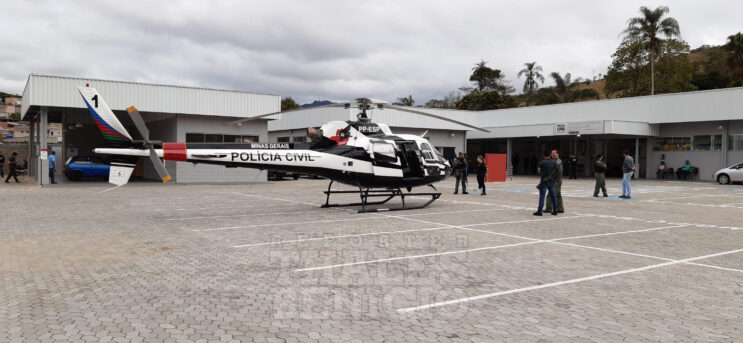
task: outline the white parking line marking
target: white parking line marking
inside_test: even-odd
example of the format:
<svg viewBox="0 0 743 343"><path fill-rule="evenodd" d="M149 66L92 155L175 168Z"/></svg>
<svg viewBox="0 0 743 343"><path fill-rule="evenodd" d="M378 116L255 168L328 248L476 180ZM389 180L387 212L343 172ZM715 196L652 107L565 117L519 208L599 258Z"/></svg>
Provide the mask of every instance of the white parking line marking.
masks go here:
<svg viewBox="0 0 743 343"><path fill-rule="evenodd" d="M362 261L323 266L303 268L294 270L296 272L301 272L337 268L341 267L385 262L409 259L464 253L499 249L529 244L544 243L551 243L566 240L613 235L641 232L673 228L683 227L687 225L668 226L657 228L607 233L550 239L539 239L509 234L469 228L467 224L462 226L450 226L450 228L479 232L519 239L528 240L528 242L468 249L418 255L403 256L391 258ZM645 257L663 259L665 258L646 255ZM571 243L559 243L566 245L579 246ZM586 247L591 249L601 250L601 248ZM434 225L440 223L430 223Z"/></svg>
<svg viewBox="0 0 743 343"><path fill-rule="evenodd" d="M294 222L282 223L260 224L240 226L223 227L203 229L194 229L189 231L198 232L215 231L237 229L242 229L260 227L277 226L286 225L309 224L325 223L336 222L340 222L357 221L370 219L375 217L357 217L359 218L337 219L332 220L310 221Z"/></svg>
<svg viewBox="0 0 743 343"><path fill-rule="evenodd" d="M742 252L743 249L735 249L737 250L728 251L685 259L681 260L675 260L657 264L636 268L595 275L591 276L527 287L497 292L475 296L438 302L429 304L412 307L398 309L398 313L404 313L411 312L443 306L467 302L518 293L576 283L604 278L632 273L654 269L682 263L690 262L713 257L721 256L734 253Z"/></svg>
<svg viewBox="0 0 743 343"><path fill-rule="evenodd" d="M312 211L307 211L285 212L263 213L240 214L238 215L224 215L208 216L186 217L170 218L164 220L168 221L179 221L201 219L228 218L251 217L264 216L279 215L296 214L317 212L317 210Z"/></svg>
<svg viewBox="0 0 743 343"><path fill-rule="evenodd" d="M322 240L327 240L345 238L367 236L390 234L397 234L414 232L439 230L446 229L451 229L447 226L442 227L427 228L417 229L413 229L394 231L373 232L369 233L359 234L353 234L321 237L301 239L280 241L273 242L269 242L250 244L238 245L232 247L235 248L251 247L269 245L290 243L311 241Z"/></svg>
<svg viewBox="0 0 743 343"><path fill-rule="evenodd" d="M208 210L218 210L227 209L250 208L264 208L282 206L286 206L286 204L276 204L272 205L250 205L240 206L218 207L203 207L187 208L165 209L151 209L147 211L154 212L158 212L181 211L185 211Z"/></svg>
<svg viewBox="0 0 743 343"><path fill-rule="evenodd" d="M504 245L485 247L462 250L450 251L439 253L434 253L418 255L396 257L374 260L361 261L325 266L312 267L293 270L296 272L302 272L320 270L329 269L347 266L351 266L376 263L410 259L456 254L489 250L499 249L524 245L541 243L537 241L530 241L528 242L523 242Z"/></svg>

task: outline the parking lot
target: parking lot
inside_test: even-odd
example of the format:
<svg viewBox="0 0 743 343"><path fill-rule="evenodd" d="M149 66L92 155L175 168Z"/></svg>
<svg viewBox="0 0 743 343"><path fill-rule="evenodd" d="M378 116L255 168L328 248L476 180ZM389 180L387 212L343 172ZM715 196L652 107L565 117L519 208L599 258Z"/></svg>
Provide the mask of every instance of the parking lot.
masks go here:
<svg viewBox="0 0 743 343"><path fill-rule="evenodd" d="M4 208L0 235L0 341L122 341L373 342L546 342L685 341L730 342L743 340L743 185L644 180L634 182L631 201L619 199L620 180L608 180L610 198L592 198L593 179L564 180L565 214L536 217L536 178L518 178L506 183L489 183L488 196L453 195L453 179L437 186L444 195L426 209L358 214L355 208L320 209L327 180L305 180L238 185L192 185L136 183L104 193L108 186L42 188L7 183L0 194ZM347 195L336 200L357 200Z"/></svg>

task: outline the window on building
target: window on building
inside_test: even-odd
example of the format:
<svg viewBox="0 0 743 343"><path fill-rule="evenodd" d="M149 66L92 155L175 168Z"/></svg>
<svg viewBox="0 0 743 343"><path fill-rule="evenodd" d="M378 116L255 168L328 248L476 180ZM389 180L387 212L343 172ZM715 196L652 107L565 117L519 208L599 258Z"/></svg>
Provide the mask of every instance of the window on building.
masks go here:
<svg viewBox="0 0 743 343"><path fill-rule="evenodd" d="M692 150L695 151L710 151L711 149L712 143L711 136L709 135L704 135L702 136L695 136L694 135L692 143L693 142Z"/></svg>
<svg viewBox="0 0 743 343"><path fill-rule="evenodd" d="M222 143L223 141L223 135L221 134L204 134L204 142L207 143Z"/></svg>
<svg viewBox="0 0 743 343"><path fill-rule="evenodd" d="M305 138L307 137L303 136L294 136L293 139L294 142L297 143L305 142Z"/></svg>
<svg viewBox="0 0 743 343"><path fill-rule="evenodd" d="M189 143L203 143L204 141L204 134L202 133L186 133L186 142Z"/></svg>
<svg viewBox="0 0 743 343"><path fill-rule="evenodd" d="M712 150L717 151L721 151L722 149L722 135L714 135L713 138L712 146Z"/></svg>
<svg viewBox="0 0 743 343"><path fill-rule="evenodd" d="M728 149L731 150L743 150L743 134L737 134L735 135L730 135L729 138Z"/></svg>
<svg viewBox="0 0 743 343"><path fill-rule="evenodd" d="M290 138L290 137L286 136L288 137L279 137L277 138L277 142L289 142Z"/></svg>
<svg viewBox="0 0 743 343"><path fill-rule="evenodd" d="M259 137L257 136L242 136L242 142L257 142L259 141Z"/></svg>
<svg viewBox="0 0 743 343"><path fill-rule="evenodd" d="M662 137L657 139L652 150L656 151L688 151L692 150L692 137Z"/></svg>
<svg viewBox="0 0 743 343"><path fill-rule="evenodd" d="M238 135L224 135L224 142L227 143L242 142L242 136Z"/></svg>

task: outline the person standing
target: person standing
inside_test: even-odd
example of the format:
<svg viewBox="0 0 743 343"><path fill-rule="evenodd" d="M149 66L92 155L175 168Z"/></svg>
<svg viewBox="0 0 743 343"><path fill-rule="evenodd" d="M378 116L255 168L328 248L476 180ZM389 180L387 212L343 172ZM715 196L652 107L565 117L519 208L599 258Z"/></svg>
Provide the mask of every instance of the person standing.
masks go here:
<svg viewBox="0 0 743 343"><path fill-rule="evenodd" d="M462 189L462 194L469 194L466 190L466 183L467 179L466 176L466 172L468 165L467 161L464 155L464 153L460 152L459 157L455 160L453 168L454 170L454 175L456 179L455 190L454 194L458 194L459 185L461 181Z"/></svg>
<svg viewBox="0 0 743 343"><path fill-rule="evenodd" d="M559 156L559 150L554 148L551 152L551 157L554 161L556 165L556 168L554 181L554 185L557 201L558 202L554 202L555 206L553 206L553 201L552 203L551 198L547 198L547 202L545 212L553 212L553 207L555 207L558 213L564 213L564 209L563 202L561 194L561 189L563 173L563 163Z"/></svg>
<svg viewBox="0 0 743 343"><path fill-rule="evenodd" d="M49 162L49 176L51 184L56 184L55 180L56 160L55 151L51 151L51 153L48 158Z"/></svg>
<svg viewBox="0 0 743 343"><path fill-rule="evenodd" d="M4 176L4 171L5 157L1 151L0 154L0 178L3 178Z"/></svg>
<svg viewBox="0 0 743 343"><path fill-rule="evenodd" d="M481 195L486 195L485 181L485 177L487 172L487 167L482 156L483 155L478 155L477 158L477 176L478 188L482 190Z"/></svg>
<svg viewBox="0 0 743 343"><path fill-rule="evenodd" d="M544 156L543 160L538 163L537 172L540 176L540 182L537 187L539 190L539 202L537 211L533 215L538 216L542 216L542 209L544 206L546 192L548 193L550 198L553 203L557 203L557 199L555 189L555 179L557 171L557 167L556 162L552 159L549 151L545 151L543 155ZM551 212L552 215L558 215L555 207Z"/></svg>
<svg viewBox="0 0 743 343"><path fill-rule="evenodd" d="M603 191L603 197L608 197L608 196L605 184L605 174L607 167L606 163L604 162L604 158L603 154L599 154L596 161L594 165L595 177L596 181L593 196L598 198L599 190Z"/></svg>
<svg viewBox="0 0 743 343"><path fill-rule="evenodd" d="M577 179L578 160L576 155L574 154L570 154L568 161L569 167L569 178L572 179Z"/></svg>
<svg viewBox="0 0 743 343"><path fill-rule="evenodd" d="M629 155L629 151L625 149L623 152L624 160L622 166L623 177L622 186L622 195L619 196L619 198L630 199L631 197L631 185L630 181L633 175L636 170L634 159Z"/></svg>
<svg viewBox="0 0 743 343"><path fill-rule="evenodd" d="M14 178L16 183L20 183L20 182L17 177L17 171L16 173L17 165L16 158L17 154L16 152L12 152L11 156L8 161L9 167L9 172L7 178L5 179L5 183L9 183L10 178L12 177Z"/></svg>

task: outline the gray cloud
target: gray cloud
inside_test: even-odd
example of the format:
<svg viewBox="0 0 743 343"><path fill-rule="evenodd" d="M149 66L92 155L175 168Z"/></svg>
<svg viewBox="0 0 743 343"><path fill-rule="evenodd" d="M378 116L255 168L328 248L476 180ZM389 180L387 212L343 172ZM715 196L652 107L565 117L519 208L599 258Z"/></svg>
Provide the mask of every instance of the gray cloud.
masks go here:
<svg viewBox="0 0 743 343"><path fill-rule="evenodd" d="M629 17L637 15L640 6L654 7L663 4L656 1L535 1L512 3L488 1L321 1L177 1L159 2L137 1L50 1L14 2L4 5L8 15L0 24L3 31L16 33L6 38L0 51L0 89L21 93L29 73L38 73L246 90L291 96L303 103L318 99L346 99L365 96L390 100L410 94L420 103L432 98L438 98L466 84L471 67L481 59L502 70L513 86L519 89L523 81L515 77L524 62L537 61L547 73L556 71L589 78L605 71L620 40L619 35ZM738 1L697 2L693 1L673 1L670 14L680 22L683 37L694 47L704 44L723 44L728 35L743 30L737 15L743 7Z"/></svg>

